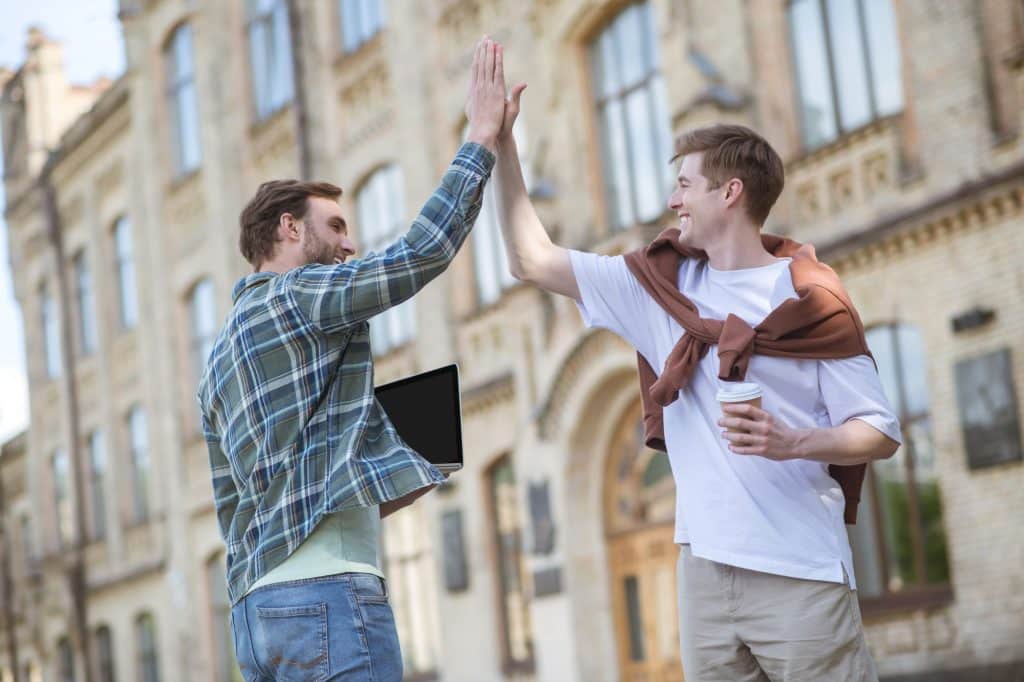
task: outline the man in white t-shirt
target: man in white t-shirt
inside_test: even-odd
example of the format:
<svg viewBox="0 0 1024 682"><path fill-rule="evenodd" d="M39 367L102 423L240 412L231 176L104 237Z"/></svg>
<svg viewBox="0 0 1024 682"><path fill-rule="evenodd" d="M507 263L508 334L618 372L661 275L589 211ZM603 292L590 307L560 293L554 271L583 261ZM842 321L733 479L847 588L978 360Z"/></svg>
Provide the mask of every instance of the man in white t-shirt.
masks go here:
<svg viewBox="0 0 1024 682"><path fill-rule="evenodd" d="M899 446L900 426L884 395L872 358L867 353L835 359L801 359L754 354L746 367L746 379L762 387L762 409L744 405L723 409L715 396L721 385L716 345L695 363L684 387L663 408L664 438L677 489L675 540L680 546L678 574L681 654L687 680L876 679L876 673L862 632L850 546L844 525L844 493L829 472L829 465L856 465L891 456ZM787 299L797 299L789 258L778 258L765 248L759 231L783 187L783 164L766 140L742 126L713 126L680 137L678 184L667 205L679 215L679 246L703 251L707 258L682 258L678 271L678 290L698 308L700 318L722 320L731 314L754 328ZM511 131L525 84L513 87L499 141L495 179L511 272L516 278L575 299L588 326L610 329L632 344L658 375L685 331L634 277L624 259L567 250L552 243L528 199Z"/></svg>

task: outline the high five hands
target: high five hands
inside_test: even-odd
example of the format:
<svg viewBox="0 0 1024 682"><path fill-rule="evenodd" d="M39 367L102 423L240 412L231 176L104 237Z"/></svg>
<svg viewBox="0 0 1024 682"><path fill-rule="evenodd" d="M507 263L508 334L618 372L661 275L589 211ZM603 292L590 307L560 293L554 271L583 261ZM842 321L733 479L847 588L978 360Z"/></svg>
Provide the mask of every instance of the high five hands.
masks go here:
<svg viewBox="0 0 1024 682"><path fill-rule="evenodd" d="M469 125L468 141L476 142L495 152L498 142L511 137L513 126L520 110L520 97L527 84L519 83L513 89L510 96L506 97L502 46L485 35L475 49L465 110Z"/></svg>

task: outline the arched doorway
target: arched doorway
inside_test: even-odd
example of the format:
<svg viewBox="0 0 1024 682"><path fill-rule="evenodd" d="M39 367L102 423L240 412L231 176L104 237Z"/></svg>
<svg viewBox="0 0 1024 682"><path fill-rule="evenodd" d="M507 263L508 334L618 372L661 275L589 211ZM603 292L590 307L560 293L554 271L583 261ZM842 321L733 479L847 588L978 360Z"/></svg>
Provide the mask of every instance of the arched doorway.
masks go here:
<svg viewBox="0 0 1024 682"><path fill-rule="evenodd" d="M678 551L673 539L675 488L667 456L644 446L640 403L636 402L623 415L614 432L604 471L604 524L608 553L615 632L620 664L620 678L625 682L681 682L683 678L679 650L675 567Z"/></svg>

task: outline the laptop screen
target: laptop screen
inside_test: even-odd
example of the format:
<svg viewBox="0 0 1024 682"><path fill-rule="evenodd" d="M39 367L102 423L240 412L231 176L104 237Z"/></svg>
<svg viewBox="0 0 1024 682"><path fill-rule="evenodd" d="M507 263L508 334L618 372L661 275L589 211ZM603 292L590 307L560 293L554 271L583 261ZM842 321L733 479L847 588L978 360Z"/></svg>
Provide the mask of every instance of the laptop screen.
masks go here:
<svg viewBox="0 0 1024 682"><path fill-rule="evenodd" d="M453 364L441 368L379 386L375 390L375 395L403 440L423 457L435 465L462 465L463 459L460 401L457 366Z"/></svg>

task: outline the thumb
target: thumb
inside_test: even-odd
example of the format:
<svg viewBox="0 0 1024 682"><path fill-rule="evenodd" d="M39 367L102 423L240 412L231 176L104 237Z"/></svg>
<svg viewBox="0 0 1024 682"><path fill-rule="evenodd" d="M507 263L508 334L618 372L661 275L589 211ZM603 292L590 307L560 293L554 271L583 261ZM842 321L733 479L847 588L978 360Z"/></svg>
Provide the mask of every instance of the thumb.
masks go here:
<svg viewBox="0 0 1024 682"><path fill-rule="evenodd" d="M527 85L524 81L514 86L510 95L510 99L517 111L519 108L521 96Z"/></svg>

